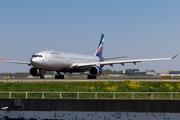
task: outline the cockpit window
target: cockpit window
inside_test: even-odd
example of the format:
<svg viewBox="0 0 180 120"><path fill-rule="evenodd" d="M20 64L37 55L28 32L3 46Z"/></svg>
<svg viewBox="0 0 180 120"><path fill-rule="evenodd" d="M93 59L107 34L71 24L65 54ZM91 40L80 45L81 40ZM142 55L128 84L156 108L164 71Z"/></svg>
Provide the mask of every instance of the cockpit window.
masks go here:
<svg viewBox="0 0 180 120"><path fill-rule="evenodd" d="M32 55L32 57L44 57L41 55Z"/></svg>

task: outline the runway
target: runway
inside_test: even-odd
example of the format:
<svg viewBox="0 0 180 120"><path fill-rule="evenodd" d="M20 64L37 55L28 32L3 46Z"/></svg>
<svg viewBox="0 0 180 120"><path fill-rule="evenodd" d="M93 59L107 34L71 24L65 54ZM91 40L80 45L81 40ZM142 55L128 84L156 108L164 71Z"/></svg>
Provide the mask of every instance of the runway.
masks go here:
<svg viewBox="0 0 180 120"><path fill-rule="evenodd" d="M118 82L122 81L120 82L125 81L132 81L147 82L180 82L180 78L179 80L177 79L96 79L98 80L94 79L0 79L0 82L102 82L111 81Z"/></svg>

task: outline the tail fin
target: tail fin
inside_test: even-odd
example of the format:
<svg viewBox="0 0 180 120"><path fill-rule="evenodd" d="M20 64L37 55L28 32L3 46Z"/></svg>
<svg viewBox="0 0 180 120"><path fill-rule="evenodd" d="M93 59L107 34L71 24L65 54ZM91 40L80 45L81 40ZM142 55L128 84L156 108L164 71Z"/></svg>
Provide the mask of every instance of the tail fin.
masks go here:
<svg viewBox="0 0 180 120"><path fill-rule="evenodd" d="M101 37L98 47L94 55L94 56L98 56L100 59L101 62L103 58L102 55L103 50L104 38L104 34L102 34Z"/></svg>

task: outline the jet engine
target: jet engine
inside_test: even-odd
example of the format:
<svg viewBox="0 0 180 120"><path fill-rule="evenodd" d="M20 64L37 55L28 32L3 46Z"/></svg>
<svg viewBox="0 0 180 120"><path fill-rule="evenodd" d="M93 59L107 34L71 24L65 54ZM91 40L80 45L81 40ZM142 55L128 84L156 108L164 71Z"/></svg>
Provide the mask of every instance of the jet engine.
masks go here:
<svg viewBox="0 0 180 120"><path fill-rule="evenodd" d="M42 76L42 71L36 68L32 67L29 72L31 72L29 73L33 76Z"/></svg>
<svg viewBox="0 0 180 120"><path fill-rule="evenodd" d="M103 73L103 69L101 67L97 66L91 66L89 69L89 74L92 76L97 76L102 74Z"/></svg>

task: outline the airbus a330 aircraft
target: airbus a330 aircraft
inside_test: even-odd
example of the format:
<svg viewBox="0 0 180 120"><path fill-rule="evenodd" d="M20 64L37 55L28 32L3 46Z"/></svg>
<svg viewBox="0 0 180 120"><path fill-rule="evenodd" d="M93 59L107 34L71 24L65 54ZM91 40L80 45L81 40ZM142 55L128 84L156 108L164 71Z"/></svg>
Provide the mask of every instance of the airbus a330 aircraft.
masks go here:
<svg viewBox="0 0 180 120"><path fill-rule="evenodd" d="M65 73L70 72L68 73L79 72L84 72L89 71L89 75L86 77L89 79L96 79L96 76L100 75L103 73L103 69L102 69L104 65L108 65L113 66L113 64L120 64L124 66L125 63L133 63L135 66L137 62L148 61L163 60L167 60L174 59L177 55L177 54L172 58L166 58L146 59L127 60L109 61L105 61L107 60L119 58L122 58L120 57L112 58L108 58L106 59L102 57L103 48L104 40L104 34L102 34L98 47L94 55L94 56L85 55L81 54L67 53L63 52L49 51L47 50L34 53L30 59L30 62L14 61L6 61L4 58L4 56L2 59L4 63L13 63L26 64L30 66L34 66L29 71L32 76L40 76L41 79L44 79L44 74L45 76L46 71L56 71L57 73L57 75L55 75L55 79L64 79L64 75L59 74L61 73Z"/></svg>

